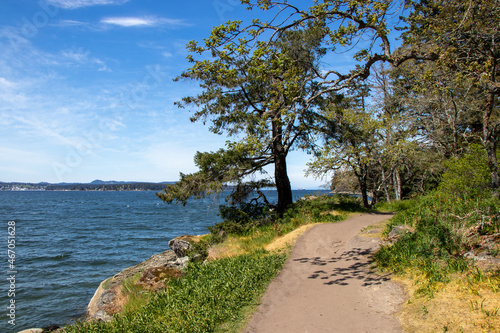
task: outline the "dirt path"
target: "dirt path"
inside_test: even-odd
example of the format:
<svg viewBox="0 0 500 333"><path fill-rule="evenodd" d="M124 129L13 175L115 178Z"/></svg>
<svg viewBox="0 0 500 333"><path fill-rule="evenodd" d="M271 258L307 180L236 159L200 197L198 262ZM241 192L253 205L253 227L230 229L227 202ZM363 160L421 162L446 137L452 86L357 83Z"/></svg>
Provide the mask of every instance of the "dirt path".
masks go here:
<svg viewBox="0 0 500 333"><path fill-rule="evenodd" d="M340 332L344 333L355 332L401 332L401 328L395 314L405 299L403 291L398 285L390 281L388 276L374 274L370 269L370 257L378 245L379 239L358 234L363 228L391 217L390 215L374 214L355 215L342 223L320 224L312 228L299 238L284 268L272 282L263 297L256 313L251 319L244 332L264 333L269 332L306 332L310 333L321 332Z"/></svg>

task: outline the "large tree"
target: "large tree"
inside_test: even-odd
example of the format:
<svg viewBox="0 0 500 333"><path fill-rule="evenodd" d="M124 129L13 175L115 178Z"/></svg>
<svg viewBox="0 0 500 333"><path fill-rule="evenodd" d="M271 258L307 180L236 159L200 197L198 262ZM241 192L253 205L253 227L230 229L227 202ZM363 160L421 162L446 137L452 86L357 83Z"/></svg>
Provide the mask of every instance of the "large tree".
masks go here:
<svg viewBox="0 0 500 333"><path fill-rule="evenodd" d="M373 186L370 186L370 180L374 175L374 169L378 167L379 141L377 135L379 128L379 123L368 113L362 108L357 108L354 106L349 106L349 102L336 103L327 108L324 112L320 130L323 135L325 144L316 152L314 160L308 164L309 168L308 173L318 176L338 171L345 172L351 172L356 176L364 207L369 208L368 192L373 190Z"/></svg>
<svg viewBox="0 0 500 333"><path fill-rule="evenodd" d="M235 185L232 199L240 198L251 189L273 185L277 188L278 196L277 209L281 214L292 202L292 193L286 165L287 154L298 142L307 140L308 129L305 125L310 119L315 104L304 104L302 97L317 92L316 84L308 79L312 72L317 71L318 60L325 53L319 42L325 33L321 24L311 24L307 30L293 29L285 31L275 41L260 46L257 52L243 43L228 43L225 36L235 29L237 23L213 28L211 36L201 45L194 41L189 44L191 67L178 78L199 81L202 91L199 95L182 98L179 107L193 107L196 111L191 121L211 121L211 130L215 133L236 136L237 140L228 142L225 149L212 153L198 153L195 160L201 171L191 175L182 175L179 183L168 186L165 192L159 195L165 201L179 200L184 203L190 195L200 196L222 190L224 185L230 184ZM274 164L274 175L272 181L256 181L246 182L249 176L264 171L264 166ZM195 59L195 55L206 55L211 54L211 59Z"/></svg>

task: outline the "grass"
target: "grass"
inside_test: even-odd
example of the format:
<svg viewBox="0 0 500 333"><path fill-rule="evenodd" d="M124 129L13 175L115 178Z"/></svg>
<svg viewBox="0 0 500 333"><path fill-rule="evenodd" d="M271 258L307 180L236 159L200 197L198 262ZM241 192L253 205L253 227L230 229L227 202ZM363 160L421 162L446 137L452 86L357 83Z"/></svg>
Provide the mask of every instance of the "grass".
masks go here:
<svg viewBox="0 0 500 333"><path fill-rule="evenodd" d="M395 225L406 225L411 227L412 232L408 232L394 244L383 246L375 255L378 266L384 270L396 273L399 281L405 285L409 295L409 300L402 310L401 319L405 332L487 332L500 331L500 269L492 269L484 271L478 268L472 260L465 259L463 255L469 251L482 248L493 256L498 255L498 245L484 245L499 232L500 202L496 196L485 193L481 196L472 197L447 195L438 190L428 195L393 204L381 204L380 208L386 210L395 210L399 213L389 222L385 231L385 236Z"/></svg>
<svg viewBox="0 0 500 333"><path fill-rule="evenodd" d="M431 297L427 295L422 295L418 290L425 281L425 276L416 276L410 277L406 275L396 279L405 285L409 295L409 301L404 306L400 316L402 325L405 332L498 332L500 327L500 298L498 294L500 285L499 273L493 272L478 272L473 269L461 274L454 275L447 283L436 283L436 287Z"/></svg>
<svg viewBox="0 0 500 333"><path fill-rule="evenodd" d="M213 228L212 232L195 245L196 251L208 253L210 260L205 264L200 261L191 262L185 270L185 274L182 278L165 281L165 290L155 293L149 293L136 285L137 276L125 282L122 291L129 301L119 315L114 316L110 323L98 322L84 322L64 328L64 332L225 332L238 332L242 330L250 316L255 310L267 286L283 266L287 258L290 246L300 233L305 231L308 225L319 222L333 222L345 219L351 212L363 210L358 199L341 196L325 197L297 201L280 219L266 216L253 220L246 214L236 214L232 216L244 216L244 221L226 221ZM222 229L227 234L222 242L220 234Z"/></svg>
<svg viewBox="0 0 500 333"><path fill-rule="evenodd" d="M484 239L490 235L498 232L500 225L499 216L500 201L492 197L471 199L446 196L438 192L412 200L412 205L400 211L389 223L385 232L386 235L395 225L407 225L413 228L415 232L406 233L395 245L382 247L375 256L377 262L381 268L399 273L404 272L410 269L425 276L430 286L435 282L446 282L452 274L467 271L470 267L470 263L462 256L466 252L478 247Z"/></svg>
<svg viewBox="0 0 500 333"><path fill-rule="evenodd" d="M165 291L152 295L148 303L135 310L114 317L113 322L107 323L99 322L79 324L65 328L65 332L211 332L224 323L239 320L242 315L241 311L244 307L254 304L264 291L268 283L280 270L286 259L286 254L267 254L261 250L253 253L214 261L206 265L196 263L189 266L186 270L186 274L183 278L170 280Z"/></svg>

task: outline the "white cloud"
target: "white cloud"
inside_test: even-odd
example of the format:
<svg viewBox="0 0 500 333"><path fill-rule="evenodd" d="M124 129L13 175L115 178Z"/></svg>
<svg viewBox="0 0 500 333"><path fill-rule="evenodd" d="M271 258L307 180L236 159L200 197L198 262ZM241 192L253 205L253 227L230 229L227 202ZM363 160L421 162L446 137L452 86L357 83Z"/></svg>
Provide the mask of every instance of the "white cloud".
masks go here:
<svg viewBox="0 0 500 333"><path fill-rule="evenodd" d="M89 26L89 24L85 22L73 20L62 20L51 24L52 26L63 27L70 27L85 26Z"/></svg>
<svg viewBox="0 0 500 333"><path fill-rule="evenodd" d="M95 57L90 57L90 51L84 51L81 49L73 50L65 50L60 53L65 60L69 60L71 65L87 65L85 64L94 65L98 65L98 71L111 71L107 66L105 62Z"/></svg>
<svg viewBox="0 0 500 333"><path fill-rule="evenodd" d="M89 53L88 51L83 51L81 49L77 50L66 50L61 52L62 56L68 59L78 63L87 62Z"/></svg>
<svg viewBox="0 0 500 333"><path fill-rule="evenodd" d="M0 88L5 89L11 88L15 87L16 84L13 82L9 81L2 77L0 77Z"/></svg>
<svg viewBox="0 0 500 333"><path fill-rule="evenodd" d="M68 9L75 9L85 7L103 5L122 5L130 0L48 0L48 2L52 4L61 8Z"/></svg>
<svg viewBox="0 0 500 333"><path fill-rule="evenodd" d="M101 23L112 25L115 25L123 27L148 27L168 25L171 26L184 26L188 25L181 20L177 19L171 19L151 17L106 17L101 20Z"/></svg>

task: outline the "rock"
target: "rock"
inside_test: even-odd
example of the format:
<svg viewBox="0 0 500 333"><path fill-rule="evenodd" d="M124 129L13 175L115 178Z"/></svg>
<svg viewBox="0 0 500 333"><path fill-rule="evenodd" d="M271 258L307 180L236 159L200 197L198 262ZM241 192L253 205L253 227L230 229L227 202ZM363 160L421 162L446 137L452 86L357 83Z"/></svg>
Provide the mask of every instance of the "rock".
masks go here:
<svg viewBox="0 0 500 333"><path fill-rule="evenodd" d="M185 268L189 260L187 253L193 248L192 244L199 242L202 236L196 236L185 235L176 238L170 241L169 245L172 249L159 254L155 254L147 260L124 270L110 278L102 282L97 289L87 308L87 320L97 320L110 321L113 315L120 312L126 301L126 295L122 295L122 288L123 282L140 274L144 275L147 270L154 276L156 273L161 274L172 269L179 270Z"/></svg>
<svg viewBox="0 0 500 333"><path fill-rule="evenodd" d="M23 330L18 332L19 333L42 333L55 332L59 332L61 329L61 327L57 325L51 325L41 328L35 328Z"/></svg>
<svg viewBox="0 0 500 333"><path fill-rule="evenodd" d="M186 257L178 258L174 264L176 266L180 269L182 269L186 267L188 262L189 262L190 258L188 256L184 256Z"/></svg>
<svg viewBox="0 0 500 333"><path fill-rule="evenodd" d="M385 241L390 243L393 244L407 233L412 232L412 230L409 226L405 225L398 225L393 227Z"/></svg>
<svg viewBox="0 0 500 333"><path fill-rule="evenodd" d="M178 278L182 277L185 273L181 270L176 268L168 267L162 266L164 267L154 267L146 269L143 273L140 280L136 283L146 289L156 291L154 290L165 289L165 281L169 280L173 278Z"/></svg>
<svg viewBox="0 0 500 333"><path fill-rule="evenodd" d="M173 239L169 241L168 245L175 253L178 257L185 257L193 247L191 243L187 240L178 237Z"/></svg>
<svg viewBox="0 0 500 333"><path fill-rule="evenodd" d="M108 290L104 291L98 301L98 307L101 308L107 305L111 304L116 297L116 293L111 290Z"/></svg>
<svg viewBox="0 0 500 333"><path fill-rule="evenodd" d="M172 266L173 267L184 267L178 262L178 258L174 251L168 250L162 253L154 255L147 260L124 270L112 277L102 282L97 289L87 308L87 320L97 320L110 321L113 315L119 312L124 301L121 292L121 286L124 281L135 276L145 270L152 267Z"/></svg>
<svg viewBox="0 0 500 333"><path fill-rule="evenodd" d="M104 310L98 310L93 317L94 320L100 320L105 322L109 322L112 320L112 316L108 315Z"/></svg>
<svg viewBox="0 0 500 333"><path fill-rule="evenodd" d="M474 260L475 266L483 270L496 270L500 268L500 257L498 256L500 247L500 233L490 235L484 235L480 236L480 240L474 249L462 255L466 258Z"/></svg>
<svg viewBox="0 0 500 333"><path fill-rule="evenodd" d="M393 237L402 236L407 233L411 231L411 229L409 226L405 225L396 225L398 226L394 226L388 236L389 238Z"/></svg>

